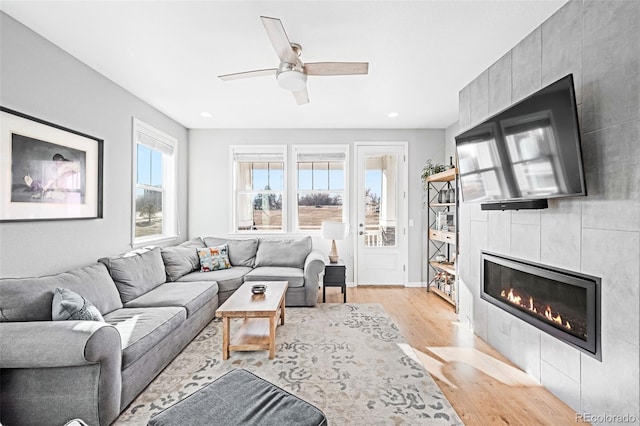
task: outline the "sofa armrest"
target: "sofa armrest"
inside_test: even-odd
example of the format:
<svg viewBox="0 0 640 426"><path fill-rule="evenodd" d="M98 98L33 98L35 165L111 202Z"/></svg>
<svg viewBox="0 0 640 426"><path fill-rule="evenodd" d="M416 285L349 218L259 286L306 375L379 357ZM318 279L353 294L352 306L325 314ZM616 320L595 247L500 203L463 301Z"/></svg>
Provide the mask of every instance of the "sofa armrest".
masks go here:
<svg viewBox="0 0 640 426"><path fill-rule="evenodd" d="M121 358L121 343L119 333L116 328L103 322L91 321L35 321L31 322L14 322L0 323L0 368L49 368L85 365L100 362L111 357Z"/></svg>
<svg viewBox="0 0 640 426"><path fill-rule="evenodd" d="M0 322L0 377L2 384L0 403L2 407L2 421L8 424L64 424L69 418L64 419L68 414L82 419L90 424L107 425L114 421L120 411L121 391L121 336L115 327L101 322L87 321L35 321L31 322Z"/></svg>
<svg viewBox="0 0 640 426"><path fill-rule="evenodd" d="M325 264L324 255L318 250L312 250L306 258L304 266L304 278L305 294L307 306L315 306L316 302L317 302L320 274L324 272Z"/></svg>

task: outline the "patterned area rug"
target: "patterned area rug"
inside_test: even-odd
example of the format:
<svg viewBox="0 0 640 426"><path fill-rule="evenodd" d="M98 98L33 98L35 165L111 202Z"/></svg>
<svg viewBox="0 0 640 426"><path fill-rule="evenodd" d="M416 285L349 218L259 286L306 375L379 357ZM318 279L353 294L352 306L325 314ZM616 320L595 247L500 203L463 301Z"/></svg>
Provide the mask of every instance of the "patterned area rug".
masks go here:
<svg viewBox="0 0 640 426"><path fill-rule="evenodd" d="M213 320L119 417L114 425L145 425L152 415L182 399L231 369L244 368L313 404L325 412L330 426L347 425L462 425L461 421L436 384L410 351L404 352L409 347L396 326L379 304L321 304L314 308L287 308L285 326L278 326L276 334L276 356L274 360L268 360L268 351L244 352L232 352L228 360L222 362L221 353L222 328L220 320ZM231 336L240 325L241 320L232 320Z"/></svg>

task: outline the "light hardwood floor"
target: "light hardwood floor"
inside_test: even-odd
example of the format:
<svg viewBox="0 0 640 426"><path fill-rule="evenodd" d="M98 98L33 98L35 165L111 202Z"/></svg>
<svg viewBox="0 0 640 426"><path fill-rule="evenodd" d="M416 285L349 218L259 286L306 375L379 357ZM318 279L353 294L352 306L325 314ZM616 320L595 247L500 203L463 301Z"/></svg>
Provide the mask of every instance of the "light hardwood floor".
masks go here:
<svg viewBox="0 0 640 426"><path fill-rule="evenodd" d="M346 289L348 303L380 303L396 323L407 341L414 349L423 363L463 421L467 425L576 425L576 413L560 400L538 384L529 376L458 322L453 307L434 294L418 288L360 286ZM342 296L339 288L327 288L327 303L342 303Z"/></svg>

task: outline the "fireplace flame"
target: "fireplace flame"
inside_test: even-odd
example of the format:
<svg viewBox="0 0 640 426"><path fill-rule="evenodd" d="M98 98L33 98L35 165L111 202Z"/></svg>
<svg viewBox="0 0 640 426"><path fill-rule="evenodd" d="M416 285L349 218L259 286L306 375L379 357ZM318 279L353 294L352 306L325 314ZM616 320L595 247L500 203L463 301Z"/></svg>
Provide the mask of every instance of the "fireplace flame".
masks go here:
<svg viewBox="0 0 640 426"><path fill-rule="evenodd" d="M513 289L509 289L509 291L501 290L500 296L506 299L513 304L517 305L537 314L538 312L535 306L533 297L529 297L528 305L522 302L522 297L516 294ZM544 317L548 320L566 328L566 329L571 330L571 324L567 321L564 322L559 312L554 316L551 308L548 304L544 312Z"/></svg>
<svg viewBox="0 0 640 426"><path fill-rule="evenodd" d="M559 313L558 314L558 315L554 317L551 311L551 307L549 306L547 306L545 312L545 317L551 321L562 325L562 319Z"/></svg>
<svg viewBox="0 0 640 426"><path fill-rule="evenodd" d="M511 302L515 304L521 305L521 297L513 294L513 289L510 289L508 294L505 294L505 293L504 289L501 293L501 296L506 298Z"/></svg>

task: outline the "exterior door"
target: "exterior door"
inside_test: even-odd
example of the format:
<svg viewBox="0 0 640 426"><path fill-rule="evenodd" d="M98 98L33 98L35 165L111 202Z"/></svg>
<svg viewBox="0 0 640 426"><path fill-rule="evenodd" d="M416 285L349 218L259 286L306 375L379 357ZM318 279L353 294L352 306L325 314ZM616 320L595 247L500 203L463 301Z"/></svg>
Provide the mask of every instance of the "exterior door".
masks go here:
<svg viewBox="0 0 640 426"><path fill-rule="evenodd" d="M356 248L355 264L356 273L355 280L357 285L405 285L407 281L406 263L407 253L406 219L407 213L407 197L406 144L371 145L363 144L356 144L356 155L357 219L355 228Z"/></svg>

